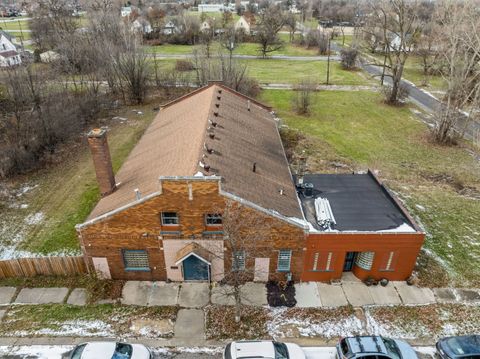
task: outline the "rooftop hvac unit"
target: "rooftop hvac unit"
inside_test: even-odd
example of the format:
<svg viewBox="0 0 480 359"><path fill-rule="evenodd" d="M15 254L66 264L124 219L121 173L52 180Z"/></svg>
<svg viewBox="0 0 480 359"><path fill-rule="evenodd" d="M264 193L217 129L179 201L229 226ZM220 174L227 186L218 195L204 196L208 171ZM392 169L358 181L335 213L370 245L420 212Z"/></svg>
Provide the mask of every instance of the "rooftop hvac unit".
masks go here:
<svg viewBox="0 0 480 359"><path fill-rule="evenodd" d="M303 193L305 197L309 198L313 197L313 195L314 185L311 183L305 183L303 186Z"/></svg>

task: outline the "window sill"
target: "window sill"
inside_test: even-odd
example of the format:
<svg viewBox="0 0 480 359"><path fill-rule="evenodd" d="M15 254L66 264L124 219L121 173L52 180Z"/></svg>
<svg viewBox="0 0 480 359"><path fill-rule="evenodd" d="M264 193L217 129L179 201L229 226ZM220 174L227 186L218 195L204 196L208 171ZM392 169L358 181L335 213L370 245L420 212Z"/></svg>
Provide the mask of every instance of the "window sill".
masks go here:
<svg viewBox="0 0 480 359"><path fill-rule="evenodd" d="M277 269L277 272L283 273L287 272L291 272L291 270L289 269Z"/></svg>
<svg viewBox="0 0 480 359"><path fill-rule="evenodd" d="M395 270L393 269L387 269L389 270L385 269L380 269L379 272L395 272Z"/></svg>
<svg viewBox="0 0 480 359"><path fill-rule="evenodd" d="M149 272L151 271L150 268L125 268L125 271L138 272Z"/></svg>
<svg viewBox="0 0 480 359"><path fill-rule="evenodd" d="M319 273L331 273L335 271L333 270L311 270L309 272L317 273L321 272Z"/></svg>

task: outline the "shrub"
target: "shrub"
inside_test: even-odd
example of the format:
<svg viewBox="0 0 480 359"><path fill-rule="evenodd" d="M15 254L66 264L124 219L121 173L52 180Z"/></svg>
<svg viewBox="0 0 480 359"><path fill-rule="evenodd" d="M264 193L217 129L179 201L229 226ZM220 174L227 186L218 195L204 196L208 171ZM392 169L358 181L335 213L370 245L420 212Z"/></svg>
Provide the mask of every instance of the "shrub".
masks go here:
<svg viewBox="0 0 480 359"><path fill-rule="evenodd" d="M194 66L192 62L187 60L177 60L175 66L175 70L183 72L191 71L194 70Z"/></svg>
<svg viewBox="0 0 480 359"><path fill-rule="evenodd" d="M351 70L355 68L356 66L356 61L359 53L357 48L351 47L353 48L345 48L340 51L341 61L342 68L346 70Z"/></svg>

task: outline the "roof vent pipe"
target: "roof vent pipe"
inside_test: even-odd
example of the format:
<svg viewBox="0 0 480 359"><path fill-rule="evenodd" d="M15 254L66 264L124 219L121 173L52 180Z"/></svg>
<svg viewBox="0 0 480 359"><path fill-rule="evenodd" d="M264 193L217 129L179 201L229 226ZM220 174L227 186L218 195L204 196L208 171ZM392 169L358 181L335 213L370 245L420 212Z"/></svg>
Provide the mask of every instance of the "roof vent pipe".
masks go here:
<svg viewBox="0 0 480 359"><path fill-rule="evenodd" d="M215 104L216 108L219 108L220 104L218 103Z"/></svg>
<svg viewBox="0 0 480 359"><path fill-rule="evenodd" d="M251 102L249 99L247 102L247 110L250 111L251 109Z"/></svg>
<svg viewBox="0 0 480 359"><path fill-rule="evenodd" d="M221 98L221 96L217 96L217 100L220 100Z"/></svg>
<svg viewBox="0 0 480 359"><path fill-rule="evenodd" d="M210 165L205 164L204 167L205 171L208 172L209 172L210 168Z"/></svg>
<svg viewBox="0 0 480 359"><path fill-rule="evenodd" d="M255 173L256 171L256 162L254 162L253 165L252 171Z"/></svg>
<svg viewBox="0 0 480 359"><path fill-rule="evenodd" d="M218 117L218 112L214 112L214 116L217 117Z"/></svg>
<svg viewBox="0 0 480 359"><path fill-rule="evenodd" d="M140 200L141 198L141 194L138 188L136 188L135 190L134 188L135 196L136 200Z"/></svg>
<svg viewBox="0 0 480 359"><path fill-rule="evenodd" d="M215 137L215 134L213 133L209 133L209 137L212 139L216 138Z"/></svg>

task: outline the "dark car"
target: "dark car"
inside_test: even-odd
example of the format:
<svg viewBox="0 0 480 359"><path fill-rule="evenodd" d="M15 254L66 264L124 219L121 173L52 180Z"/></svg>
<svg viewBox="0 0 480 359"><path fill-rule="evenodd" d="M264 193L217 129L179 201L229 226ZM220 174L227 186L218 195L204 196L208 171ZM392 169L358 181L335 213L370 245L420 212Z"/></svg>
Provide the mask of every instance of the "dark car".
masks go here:
<svg viewBox="0 0 480 359"><path fill-rule="evenodd" d="M337 358L340 359L418 359L416 352L413 349L408 343L395 339L391 339L379 336L356 336L341 339L337 345Z"/></svg>
<svg viewBox="0 0 480 359"><path fill-rule="evenodd" d="M443 359L480 359L480 335L469 335L467 336L455 336L443 338L438 341L436 345L438 355Z"/></svg>

